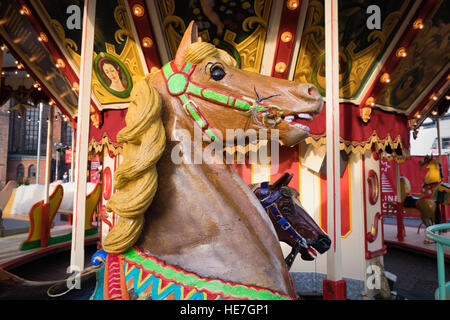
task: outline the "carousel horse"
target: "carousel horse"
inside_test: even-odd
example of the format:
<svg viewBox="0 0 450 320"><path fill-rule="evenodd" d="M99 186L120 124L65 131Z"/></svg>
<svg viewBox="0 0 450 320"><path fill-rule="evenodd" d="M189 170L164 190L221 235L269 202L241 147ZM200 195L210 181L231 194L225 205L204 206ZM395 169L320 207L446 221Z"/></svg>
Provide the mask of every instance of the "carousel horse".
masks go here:
<svg viewBox="0 0 450 320"><path fill-rule="evenodd" d="M422 188L422 193L416 194L410 194L411 188L409 180L405 177L400 177L400 187L403 207L408 208L414 208L419 211L422 222L418 230L418 232L423 223L427 228L432 225L441 223L440 205L442 204L449 205L448 196L450 187L442 182L443 178L441 164L432 157L427 155L424 159L419 161L419 165L428 169ZM425 243L429 242L426 238Z"/></svg>
<svg viewBox="0 0 450 320"><path fill-rule="evenodd" d="M117 135L117 141L123 144L123 160L114 174L114 187L117 191L108 201L106 210L115 212L119 219L102 243L104 249L92 257L94 262L105 261L96 271L97 281L92 299L284 299L296 299L296 294L281 249L275 229L258 199L233 169L222 161L211 161L212 154L204 151L211 143L196 143L192 139L196 127L200 128L205 138L214 142L227 141L226 130L265 130L268 140L277 137L284 145L293 146L308 136L308 127L298 120L310 120L321 112L323 100L315 86L273 78L237 69L233 58L211 44L199 41L197 28L192 21L186 31L173 60L135 84L126 116L126 126ZM0 278L6 278L10 284L17 280L0 273ZM174 161L174 152L182 157L181 163ZM82 274L91 280L90 274ZM203 160L194 163L192 159Z"/></svg>
<svg viewBox="0 0 450 320"><path fill-rule="evenodd" d="M305 211L298 200L298 191L288 186L293 176L286 172L277 181L272 184L265 182L249 186L265 208L276 231L279 240L287 244L292 248L285 261L289 271L296 257L300 252L302 260L309 261L314 260L318 254L322 254L330 248L331 240ZM81 291L77 290L68 290L67 280L48 283L43 283L28 281L4 272L3 279L9 278L9 283L0 281L3 287L0 291L0 300L3 293L9 288L16 294L6 298L20 298L26 296L33 299L63 299L67 300L88 299L94 293L99 267L93 266L84 271L80 278ZM273 200L267 203L268 196ZM0 280L3 273L0 269Z"/></svg>
<svg viewBox="0 0 450 320"><path fill-rule="evenodd" d="M295 259L296 256L300 251L302 260L310 261L315 259L318 254L322 254L330 248L331 241L328 237L305 210L298 199L298 191L288 186L293 176L288 173L284 173L277 181L272 184L265 182L259 184L249 185L266 210L276 230L279 240L287 244L291 247L291 251L285 260L289 271Z"/></svg>
<svg viewBox="0 0 450 320"><path fill-rule="evenodd" d="M437 201L437 204L442 205L450 205L450 184L443 183L443 178L442 167L440 163L435 159L431 156L427 156L423 160L419 161L420 165L428 169L424 182L422 186L422 192L424 193L424 197L430 198Z"/></svg>

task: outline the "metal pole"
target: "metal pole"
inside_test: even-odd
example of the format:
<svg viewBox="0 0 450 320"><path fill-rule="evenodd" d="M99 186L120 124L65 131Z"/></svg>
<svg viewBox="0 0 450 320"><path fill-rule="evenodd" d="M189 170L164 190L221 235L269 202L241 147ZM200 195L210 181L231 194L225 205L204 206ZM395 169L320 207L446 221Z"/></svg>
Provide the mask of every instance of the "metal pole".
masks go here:
<svg viewBox="0 0 450 320"><path fill-rule="evenodd" d="M446 300L446 295L445 274L444 252L443 244L438 242L436 244L437 253L437 257L438 273L439 295L438 299L441 300Z"/></svg>
<svg viewBox="0 0 450 320"><path fill-rule="evenodd" d="M96 0L85 0L84 5L82 37L80 73L80 85L78 105L77 135L76 144L78 148L76 156L76 160L75 189L73 211L74 220L72 232L71 260L69 270L69 272L81 272L84 268L84 250L86 198L87 169L88 155L88 142L90 114L91 88L93 57L95 22Z"/></svg>
<svg viewBox="0 0 450 320"><path fill-rule="evenodd" d="M438 156L439 162L442 166L442 151L441 142L440 125L440 121L438 117L436 117L437 138L438 142ZM446 208L444 205L440 205L441 223L446 223ZM443 229L445 230L440 231L440 233L447 233L447 230ZM435 204L438 205L440 204Z"/></svg>
<svg viewBox="0 0 450 320"><path fill-rule="evenodd" d="M397 239L400 241L404 241L405 235L405 231L403 217L403 205L402 201L403 201L401 193L399 165L397 161L394 160L395 164L396 180L397 204Z"/></svg>
<svg viewBox="0 0 450 320"><path fill-rule="evenodd" d="M38 133L37 152L37 161L36 180L36 184L39 184L40 172L40 166L41 146L41 142L42 130L43 122L42 118L43 112L43 104L41 101L39 104L39 126Z"/></svg>
<svg viewBox="0 0 450 320"><path fill-rule="evenodd" d="M56 149L56 159L55 176L55 181L57 181L59 176L59 167L60 153L58 149Z"/></svg>
<svg viewBox="0 0 450 320"><path fill-rule="evenodd" d="M339 102L339 72L338 19L338 0L327 0L325 3L325 41L326 83L326 133L327 175L327 222L328 228L327 232L332 240L332 246L327 253L327 279L324 280L324 299L345 299L346 294L345 290L345 282L342 278L341 239L340 180L340 141L339 118L340 111Z"/></svg>

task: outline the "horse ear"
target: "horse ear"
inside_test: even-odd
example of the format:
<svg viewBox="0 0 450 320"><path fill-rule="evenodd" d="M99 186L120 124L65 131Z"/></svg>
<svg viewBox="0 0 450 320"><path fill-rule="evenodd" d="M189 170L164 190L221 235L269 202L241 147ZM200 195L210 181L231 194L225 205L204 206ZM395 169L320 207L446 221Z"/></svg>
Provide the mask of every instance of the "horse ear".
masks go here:
<svg viewBox="0 0 450 320"><path fill-rule="evenodd" d="M195 22L191 21L184 34L182 39L180 43L174 60L176 65L180 68L184 65L185 61L184 55L186 50L189 45L193 43L198 41L198 28Z"/></svg>
<svg viewBox="0 0 450 320"><path fill-rule="evenodd" d="M277 181L273 183L273 187L276 189L277 189L283 186L287 186L292 178L293 176L288 173L284 173Z"/></svg>
<svg viewBox="0 0 450 320"><path fill-rule="evenodd" d="M290 174L288 179L285 185L288 186L286 185L290 185L289 184L292 179L294 175L292 174Z"/></svg>

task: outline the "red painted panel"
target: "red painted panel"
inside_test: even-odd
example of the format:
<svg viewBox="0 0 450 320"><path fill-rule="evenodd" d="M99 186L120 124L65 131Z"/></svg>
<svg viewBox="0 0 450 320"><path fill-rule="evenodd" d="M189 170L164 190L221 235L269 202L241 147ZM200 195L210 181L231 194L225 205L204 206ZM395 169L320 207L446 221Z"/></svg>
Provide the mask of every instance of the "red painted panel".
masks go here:
<svg viewBox="0 0 450 320"><path fill-rule="evenodd" d="M161 68L161 63L157 49L156 41L153 35L154 34L151 26L150 19L149 11L144 0L127 0L131 11L134 5L139 5L143 7L146 12L141 16L137 16L133 13L131 16L135 25L137 33L148 69L150 72L152 67ZM147 47L142 46L142 41L144 37L150 38L153 42L151 46Z"/></svg>
<svg viewBox="0 0 450 320"><path fill-rule="evenodd" d="M288 67L286 69L284 72L280 73L275 71L275 65L279 62L284 62L287 67L290 64L297 26L299 18L301 7L301 2L300 0L298 6L295 10L288 9L287 5L283 5L283 8L280 21L279 30L277 38L276 50L274 55L274 59L271 76L274 77L286 79L288 74ZM293 35L290 41L286 42L281 41L281 35L285 32L289 32Z"/></svg>
<svg viewBox="0 0 450 320"><path fill-rule="evenodd" d="M294 175L289 185L291 187L299 191L300 193L299 186L300 174L299 169L300 165L299 160L299 146L291 147L281 146L279 152L279 163L278 172L274 173L271 170L271 181L272 183L279 179L283 174L287 172Z"/></svg>
<svg viewBox="0 0 450 320"><path fill-rule="evenodd" d="M340 179L341 219L341 236L347 235L351 230L351 199L349 179L349 166L347 165L343 175ZM321 174L320 177L320 226L324 231L328 231L327 220L327 182L326 175Z"/></svg>

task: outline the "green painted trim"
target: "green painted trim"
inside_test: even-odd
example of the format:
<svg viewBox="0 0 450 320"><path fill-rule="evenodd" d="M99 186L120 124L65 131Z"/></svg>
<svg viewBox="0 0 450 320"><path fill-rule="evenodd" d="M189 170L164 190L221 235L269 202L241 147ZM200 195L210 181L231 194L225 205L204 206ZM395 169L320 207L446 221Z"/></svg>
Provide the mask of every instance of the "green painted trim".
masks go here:
<svg viewBox="0 0 450 320"><path fill-rule="evenodd" d="M163 73L166 79L167 80L174 72L171 67L170 62L166 64L165 64L162 69L163 69Z"/></svg>
<svg viewBox="0 0 450 320"><path fill-rule="evenodd" d="M93 228L85 230L85 236L89 236L94 235L98 233L98 229L96 228Z"/></svg>
<svg viewBox="0 0 450 320"><path fill-rule="evenodd" d="M53 237L49 237L48 241L48 245L51 245L60 243L68 241L72 239L72 233L69 233L69 234Z"/></svg>
<svg viewBox="0 0 450 320"><path fill-rule="evenodd" d="M39 239L40 240L36 240L22 243L20 246L20 250L28 250L40 247L41 245L41 240Z"/></svg>
<svg viewBox="0 0 450 320"><path fill-rule="evenodd" d="M133 248L131 248L124 253L124 257L128 260L132 261L140 265L147 270L154 272L157 275L161 275L166 278L180 282L187 286L193 286L200 289L204 289L211 292L223 294L225 297L229 296L237 298L243 298L267 300L289 300L289 297L268 290L263 288L250 287L239 284L234 284L216 279L209 279L200 277L196 275L171 266L169 266L150 257L148 258L142 256Z"/></svg>
<svg viewBox="0 0 450 320"><path fill-rule="evenodd" d="M193 64L189 62L186 62L186 64L183 70L182 71L182 72L187 73L188 73L188 72L191 68Z"/></svg>
<svg viewBox="0 0 450 320"><path fill-rule="evenodd" d="M66 241L70 241L72 238L72 233L70 233L68 234L54 237L50 237L48 240L48 245L51 245L64 242ZM96 228L90 228L92 229L85 230L85 236L90 236L98 233L98 229Z"/></svg>

